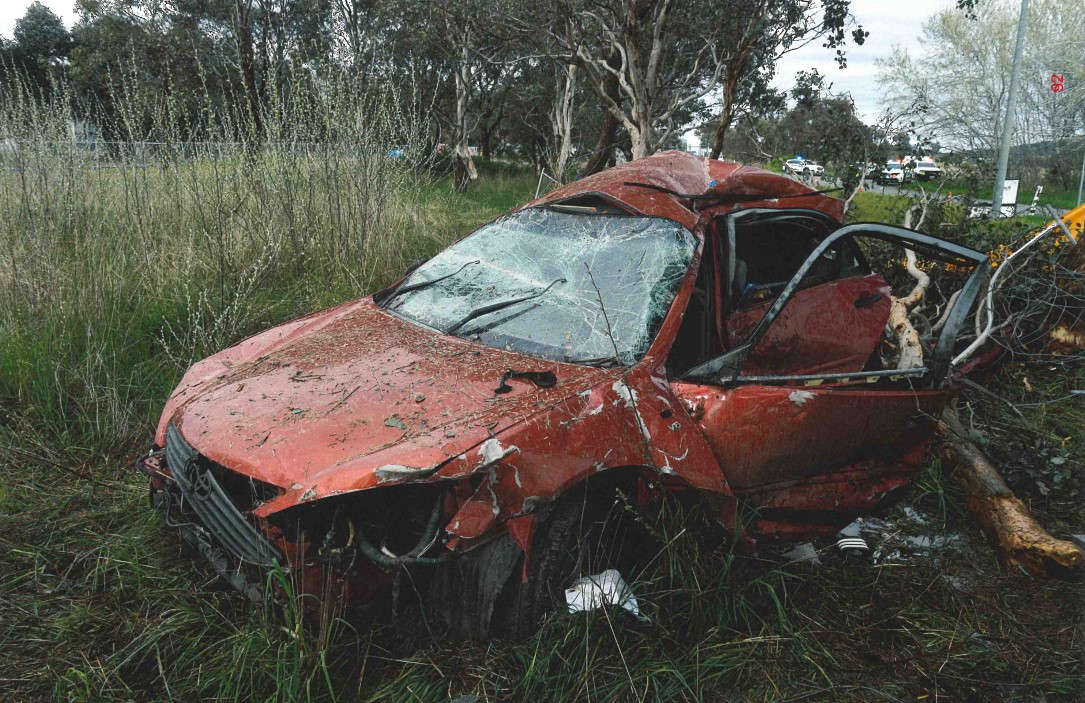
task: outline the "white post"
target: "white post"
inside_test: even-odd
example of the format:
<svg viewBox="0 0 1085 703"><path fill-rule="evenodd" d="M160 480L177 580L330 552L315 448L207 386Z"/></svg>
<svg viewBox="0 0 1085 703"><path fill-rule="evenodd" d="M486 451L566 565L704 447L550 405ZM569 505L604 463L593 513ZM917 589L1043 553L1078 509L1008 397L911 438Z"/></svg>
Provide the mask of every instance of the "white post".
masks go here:
<svg viewBox="0 0 1085 703"><path fill-rule="evenodd" d="M1022 0L1014 56L1007 101L1006 113L1001 138L996 177L992 201L991 218L1001 218L1002 197L1008 162L1008 158L1014 120L1014 110L1020 66L1027 23L1027 14L1028 0Z"/></svg>

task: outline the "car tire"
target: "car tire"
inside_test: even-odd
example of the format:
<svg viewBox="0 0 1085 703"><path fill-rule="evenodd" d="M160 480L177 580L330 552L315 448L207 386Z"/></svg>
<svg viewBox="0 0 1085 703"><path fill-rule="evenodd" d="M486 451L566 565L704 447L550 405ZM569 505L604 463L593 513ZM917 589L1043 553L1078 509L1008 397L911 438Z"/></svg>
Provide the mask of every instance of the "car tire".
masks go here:
<svg viewBox="0 0 1085 703"><path fill-rule="evenodd" d="M533 540L527 580L523 580L523 558L519 561L495 604L491 624L493 636L521 641L534 634L545 616L565 605L565 589L576 579L612 568L618 570L626 580L633 575L638 564L647 563L643 558L650 550L651 538L633 518L633 513L616 495L612 485L609 490L591 491L580 488L563 497L537 527Z"/></svg>

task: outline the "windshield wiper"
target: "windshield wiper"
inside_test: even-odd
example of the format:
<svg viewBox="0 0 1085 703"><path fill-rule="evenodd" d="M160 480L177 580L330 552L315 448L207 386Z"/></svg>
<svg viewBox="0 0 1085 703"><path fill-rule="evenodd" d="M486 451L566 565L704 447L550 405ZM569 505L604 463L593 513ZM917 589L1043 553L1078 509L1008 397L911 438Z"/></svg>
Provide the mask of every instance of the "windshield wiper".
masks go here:
<svg viewBox="0 0 1085 703"><path fill-rule="evenodd" d="M565 355L562 360L563 362L589 366L597 366L607 368L621 365L621 360L617 357L613 355L606 356L578 358L571 355Z"/></svg>
<svg viewBox="0 0 1085 703"><path fill-rule="evenodd" d="M555 284L567 282L565 278L559 278L552 282L543 289L529 295L518 298L485 305L474 309L461 319L449 327L444 330L444 334L451 334L459 329L469 322L481 316L496 312L511 306L537 298L549 291Z"/></svg>
<svg viewBox="0 0 1085 703"><path fill-rule="evenodd" d="M410 285L401 285L391 292L382 303L385 308L390 304L392 300L403 294L424 288L441 281L455 276L464 270L467 266L480 263L477 259L465 263L457 270L443 276L418 282Z"/></svg>

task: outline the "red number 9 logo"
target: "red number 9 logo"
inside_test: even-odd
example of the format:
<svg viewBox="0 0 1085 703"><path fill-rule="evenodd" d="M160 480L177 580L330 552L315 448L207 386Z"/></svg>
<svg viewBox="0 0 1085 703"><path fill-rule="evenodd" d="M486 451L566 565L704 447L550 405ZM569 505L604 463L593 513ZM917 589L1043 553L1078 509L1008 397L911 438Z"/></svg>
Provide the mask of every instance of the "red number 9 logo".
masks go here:
<svg viewBox="0 0 1085 703"><path fill-rule="evenodd" d="M1063 92L1065 89L1064 74L1052 74L1050 78L1052 92L1057 93Z"/></svg>

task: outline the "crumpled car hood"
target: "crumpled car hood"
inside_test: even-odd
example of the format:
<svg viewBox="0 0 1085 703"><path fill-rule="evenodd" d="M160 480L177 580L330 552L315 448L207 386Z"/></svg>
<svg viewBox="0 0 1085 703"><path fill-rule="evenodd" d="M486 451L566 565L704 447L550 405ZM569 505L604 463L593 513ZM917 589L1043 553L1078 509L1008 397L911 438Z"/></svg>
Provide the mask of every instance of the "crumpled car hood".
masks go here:
<svg viewBox="0 0 1085 703"><path fill-rule="evenodd" d="M194 365L168 405L159 430L172 418L190 444L212 461L261 481L301 493L306 500L383 483L392 472L434 467L562 400L609 379L615 371L534 359L430 331L403 321L366 299L275 329ZM548 390L517 379L510 382L514 390L501 396L494 393L505 370L556 372L557 384Z"/></svg>

